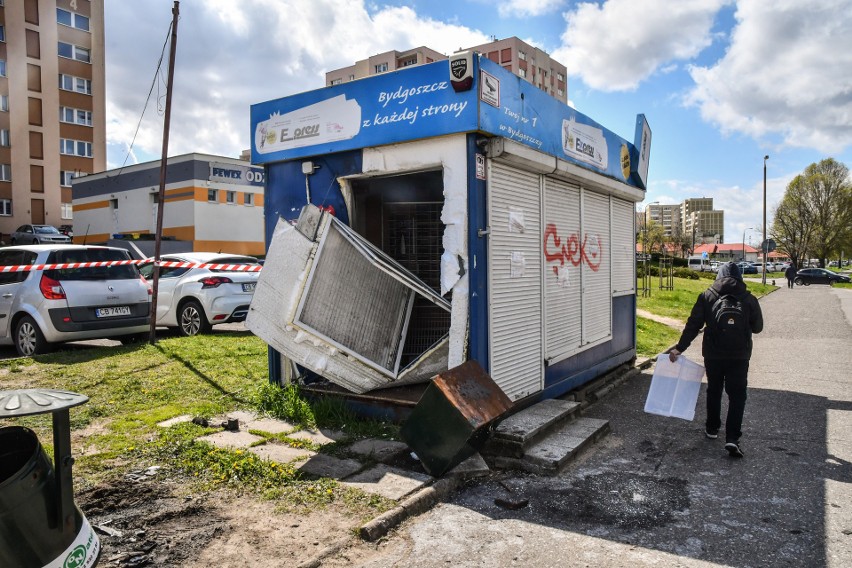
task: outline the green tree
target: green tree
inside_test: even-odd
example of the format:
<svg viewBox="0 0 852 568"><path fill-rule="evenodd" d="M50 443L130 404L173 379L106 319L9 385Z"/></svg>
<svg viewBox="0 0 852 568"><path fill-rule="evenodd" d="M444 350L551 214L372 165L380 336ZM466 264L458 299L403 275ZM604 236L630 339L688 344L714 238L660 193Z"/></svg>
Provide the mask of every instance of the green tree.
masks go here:
<svg viewBox="0 0 852 568"><path fill-rule="evenodd" d="M829 255L838 251L849 238L850 227L852 223L852 187L850 183L848 167L830 157L806 167L802 174L794 178L788 185L781 202L776 208L772 234L780 249L784 250L801 266L803 260L811 255L820 259L823 264Z"/></svg>

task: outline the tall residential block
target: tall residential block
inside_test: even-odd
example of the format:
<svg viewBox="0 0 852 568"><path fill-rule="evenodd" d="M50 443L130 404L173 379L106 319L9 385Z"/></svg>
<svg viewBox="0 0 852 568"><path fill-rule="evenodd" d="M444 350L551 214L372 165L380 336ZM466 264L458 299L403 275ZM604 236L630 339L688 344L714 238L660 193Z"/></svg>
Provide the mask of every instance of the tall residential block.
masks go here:
<svg viewBox="0 0 852 568"><path fill-rule="evenodd" d="M546 92L563 103L567 103L567 69L564 65L553 59L545 52L515 37L511 37L468 48L461 48L457 51L474 51L479 53ZM357 61L354 65L326 72L326 86L335 85L413 65L418 65L446 59L447 56L429 48L423 46L405 51L390 51L374 55L366 59Z"/></svg>
<svg viewBox="0 0 852 568"><path fill-rule="evenodd" d="M0 232L6 235L25 223L60 225L73 223L71 181L73 177L104 170L106 165L104 21L104 0L0 0Z"/></svg>

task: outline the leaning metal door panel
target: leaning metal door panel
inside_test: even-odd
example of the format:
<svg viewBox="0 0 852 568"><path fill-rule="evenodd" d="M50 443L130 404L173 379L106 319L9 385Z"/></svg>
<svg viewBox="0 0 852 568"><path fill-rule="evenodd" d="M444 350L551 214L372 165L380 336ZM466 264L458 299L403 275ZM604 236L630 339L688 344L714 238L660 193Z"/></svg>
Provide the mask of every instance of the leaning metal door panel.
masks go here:
<svg viewBox="0 0 852 568"><path fill-rule="evenodd" d="M489 227L489 307L490 375L511 400L516 400L540 391L543 387L542 340L542 261L541 196L539 176L513 168L489 159L488 189Z"/></svg>

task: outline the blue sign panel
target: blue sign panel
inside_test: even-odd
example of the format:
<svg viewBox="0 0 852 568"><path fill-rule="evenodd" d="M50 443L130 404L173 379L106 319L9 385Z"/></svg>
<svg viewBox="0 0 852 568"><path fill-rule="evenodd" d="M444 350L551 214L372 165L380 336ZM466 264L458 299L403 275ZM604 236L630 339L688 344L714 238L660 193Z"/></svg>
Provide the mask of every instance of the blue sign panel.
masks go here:
<svg viewBox="0 0 852 568"><path fill-rule="evenodd" d="M476 90L455 93L451 85L448 60L383 74L322 89L253 105L251 109L252 163L261 164L327 153L389 144L454 133L475 131L477 126Z"/></svg>
<svg viewBox="0 0 852 568"><path fill-rule="evenodd" d="M494 62L483 58L480 62L479 92L482 103L480 110L480 130L517 141L546 153L596 171L623 182L634 185L631 174L631 153L635 153L634 145L616 135L588 117L554 98L525 80L510 73Z"/></svg>
<svg viewBox="0 0 852 568"><path fill-rule="evenodd" d="M543 152L641 189L645 188L650 147L650 129L642 114L637 117L636 145L616 135L596 122L486 58L459 53L448 60L407 68L251 106L252 163L262 164L465 132L481 132L514 140Z"/></svg>

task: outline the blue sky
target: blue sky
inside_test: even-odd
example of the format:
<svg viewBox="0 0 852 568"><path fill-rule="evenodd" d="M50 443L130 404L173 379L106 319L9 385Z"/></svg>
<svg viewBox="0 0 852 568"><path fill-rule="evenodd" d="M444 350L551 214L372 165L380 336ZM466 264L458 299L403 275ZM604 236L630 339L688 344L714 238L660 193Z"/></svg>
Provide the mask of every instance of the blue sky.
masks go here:
<svg viewBox="0 0 852 568"><path fill-rule="evenodd" d="M446 54L490 39L516 36L543 49L568 67L568 98L577 109L628 140L632 140L636 114L645 113L653 133L646 202L677 203L688 197L713 197L716 208L726 210L725 243L741 242L744 229L763 224L763 156L767 154L767 198L769 219L790 180L814 162L830 156L852 167L852 0L608 0L602 3L555 0L505 0L498 11L491 0L419 0L376 2L356 0L183 0L181 4L169 155L197 152L236 156L249 146L249 108L252 104L323 86L325 72L377 53L426 45ZM159 80L129 152L171 21L172 0L106 0L108 167L160 158L164 83ZM746 242L760 243L760 231L747 231Z"/></svg>

